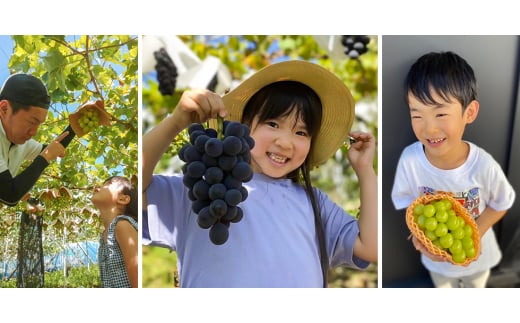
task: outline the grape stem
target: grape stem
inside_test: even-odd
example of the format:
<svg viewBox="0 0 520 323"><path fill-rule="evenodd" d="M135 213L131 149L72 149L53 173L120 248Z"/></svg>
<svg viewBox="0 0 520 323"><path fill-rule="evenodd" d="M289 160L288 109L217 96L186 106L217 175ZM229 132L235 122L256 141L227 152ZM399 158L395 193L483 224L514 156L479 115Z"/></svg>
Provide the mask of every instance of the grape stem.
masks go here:
<svg viewBox="0 0 520 323"><path fill-rule="evenodd" d="M217 116L217 130L216 128L218 135L218 139L222 140L224 139L224 135L223 126L224 118L220 116Z"/></svg>
<svg viewBox="0 0 520 323"><path fill-rule="evenodd" d="M217 128L218 138L221 140L225 139L224 138L224 133L223 126L224 118L219 115L217 115ZM228 88L227 87L224 91L224 95L230 92L230 89Z"/></svg>

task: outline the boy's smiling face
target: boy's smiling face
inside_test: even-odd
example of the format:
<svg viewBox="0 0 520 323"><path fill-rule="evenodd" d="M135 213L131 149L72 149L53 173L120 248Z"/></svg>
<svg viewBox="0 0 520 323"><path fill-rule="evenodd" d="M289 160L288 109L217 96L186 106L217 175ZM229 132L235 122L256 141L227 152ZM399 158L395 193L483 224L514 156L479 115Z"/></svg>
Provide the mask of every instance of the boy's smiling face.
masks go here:
<svg viewBox="0 0 520 323"><path fill-rule="evenodd" d="M412 95L408 93L408 99L411 117L412 128L417 139L423 144L425 151L427 157L432 164L439 168L446 169L452 169L458 167L466 160L468 152L468 146L462 139L466 125L473 122L477 117L479 105L477 101L472 101L464 111L460 103L455 98L450 98L450 102L446 102L437 94L434 91L432 97L437 104L425 104Z"/></svg>

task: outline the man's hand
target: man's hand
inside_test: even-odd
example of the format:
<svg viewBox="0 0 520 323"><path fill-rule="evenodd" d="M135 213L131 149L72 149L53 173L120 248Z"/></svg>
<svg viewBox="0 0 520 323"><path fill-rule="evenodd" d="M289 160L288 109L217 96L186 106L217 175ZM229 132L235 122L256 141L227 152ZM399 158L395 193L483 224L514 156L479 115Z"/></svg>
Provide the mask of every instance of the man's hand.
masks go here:
<svg viewBox="0 0 520 323"><path fill-rule="evenodd" d="M61 142L69 133L70 132L66 131L59 136L53 141L42 151L40 155L45 158L47 162L54 160L59 157L64 157L65 155L65 149Z"/></svg>

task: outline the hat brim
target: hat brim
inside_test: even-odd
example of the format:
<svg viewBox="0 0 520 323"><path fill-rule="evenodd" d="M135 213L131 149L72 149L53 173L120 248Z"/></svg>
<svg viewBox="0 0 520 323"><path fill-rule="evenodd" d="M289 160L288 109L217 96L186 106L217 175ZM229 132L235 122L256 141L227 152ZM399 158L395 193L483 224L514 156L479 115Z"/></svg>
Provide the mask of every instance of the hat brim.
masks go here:
<svg viewBox="0 0 520 323"><path fill-rule="evenodd" d="M265 86L274 82L283 81L295 81L300 82L312 88L319 97L322 104L322 122L318 134L313 140L313 146L310 155L310 168L323 164L335 153L348 137L355 115L355 104L350 91L341 80L328 70L316 64L305 61L294 60L277 63L265 67L246 79L234 89L222 97L225 106L228 112L228 119L235 121L241 121L243 108L254 94Z"/></svg>

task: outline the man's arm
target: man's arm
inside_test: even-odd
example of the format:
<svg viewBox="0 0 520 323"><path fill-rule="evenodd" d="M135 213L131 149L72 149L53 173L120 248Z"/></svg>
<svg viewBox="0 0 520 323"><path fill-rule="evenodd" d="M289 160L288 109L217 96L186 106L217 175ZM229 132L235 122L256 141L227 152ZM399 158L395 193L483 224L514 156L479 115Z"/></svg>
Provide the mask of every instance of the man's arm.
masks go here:
<svg viewBox="0 0 520 323"><path fill-rule="evenodd" d="M0 202L1 202L9 206L15 206L19 201L32 187L36 182L49 163L39 154L34 160L25 170L15 177L13 178L8 170L6 170L0 174Z"/></svg>
<svg viewBox="0 0 520 323"><path fill-rule="evenodd" d="M28 167L22 172L13 178L8 169L0 173L0 202L1 202L9 206L15 206L26 193L30 191L43 172L45 168L49 165L49 161L41 155L38 155ZM62 137L67 131L68 133L59 143L65 148L75 136L75 133L69 125L58 138ZM42 154L48 148L45 144L42 149Z"/></svg>

